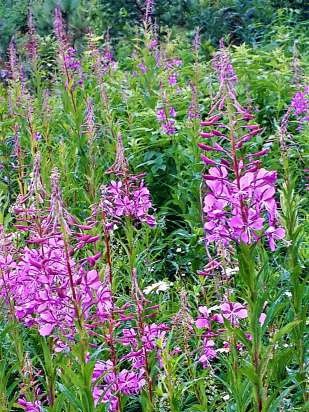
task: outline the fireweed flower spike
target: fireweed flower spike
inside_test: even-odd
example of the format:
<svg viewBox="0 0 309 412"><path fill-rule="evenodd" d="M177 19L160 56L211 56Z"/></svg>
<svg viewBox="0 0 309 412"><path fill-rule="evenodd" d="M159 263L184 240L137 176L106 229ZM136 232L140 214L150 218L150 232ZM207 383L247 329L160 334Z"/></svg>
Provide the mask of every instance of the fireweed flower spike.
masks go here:
<svg viewBox="0 0 309 412"><path fill-rule="evenodd" d="M191 101L189 106L187 115L189 120L193 120L198 119L200 118L200 114L198 100L198 94L196 86L192 83L190 84L191 90Z"/></svg>
<svg viewBox="0 0 309 412"><path fill-rule="evenodd" d="M143 20L144 20L144 25L145 23L146 28L151 25L152 21L152 16L154 9L155 0L145 0L145 12Z"/></svg>
<svg viewBox="0 0 309 412"><path fill-rule="evenodd" d="M28 16L28 23L27 21L28 27L28 40L26 44L26 48L30 59L33 64L37 63L38 55L38 38L33 20L33 16L31 11L29 11Z"/></svg>
<svg viewBox="0 0 309 412"><path fill-rule="evenodd" d="M128 163L124 153L124 149L120 133L117 138L116 157L114 164L106 172L115 174L118 179L112 182L108 185L102 188L102 198L101 205L109 220L113 221L116 223L120 221L122 217L127 217L131 218L133 222L137 223L139 222L148 224L150 227L154 227L156 223L154 216L149 213L152 208L152 204L149 191L145 185L141 175L134 176L129 171Z"/></svg>
<svg viewBox="0 0 309 412"><path fill-rule="evenodd" d="M249 152L250 142L254 136L260 133L262 128L257 124L251 123L253 116L237 102L235 86L237 79L226 49L221 42L221 50L214 56L213 65L217 72L219 84L219 91L210 110L211 117L201 123L201 125L207 127L206 132L201 133L202 137L206 138L208 142L198 145L207 153L202 156L202 160L208 168L204 178L208 193L204 198L204 206L203 210L205 218L204 228L206 245L215 242L219 242L226 247L230 245L233 240L239 243L251 244L257 241L262 237L266 237L272 250L275 248L275 241L284 238L284 230L278 226L278 215L275 194L276 172L263 169L260 165L260 157L266 154L264 150L244 156L242 148Z"/></svg>
<svg viewBox="0 0 309 412"><path fill-rule="evenodd" d="M174 135L177 131L175 124L175 119L177 115L176 110L172 106L168 108L166 104L162 107L159 107L156 112L156 115L157 119L161 126L161 130L163 134L170 135Z"/></svg>
<svg viewBox="0 0 309 412"><path fill-rule="evenodd" d="M51 181L52 189L49 214L46 219L44 223L45 231L53 233L59 232L59 229L64 231L65 234L71 235L71 227L77 223L76 220L66 209L63 202L60 185L60 175L58 169L54 168L51 174Z"/></svg>
<svg viewBox="0 0 309 412"><path fill-rule="evenodd" d="M12 79L16 81L16 80L20 80L20 70L21 72L20 66L17 55L16 48L16 44L14 38L12 38L9 44L8 52L9 56L10 69L11 73Z"/></svg>
<svg viewBox="0 0 309 412"><path fill-rule="evenodd" d="M77 53L75 49L71 46L70 46L68 37L65 28L60 7L56 6L54 13L54 32L57 40L61 67L64 75L66 79L66 88L71 92L74 87L78 84L80 85L82 82L82 73L80 61L77 58Z"/></svg>
<svg viewBox="0 0 309 412"><path fill-rule="evenodd" d="M88 98L86 104L85 123L85 128L89 143L93 142L94 138L95 138L96 130L95 120L93 102L91 98Z"/></svg>

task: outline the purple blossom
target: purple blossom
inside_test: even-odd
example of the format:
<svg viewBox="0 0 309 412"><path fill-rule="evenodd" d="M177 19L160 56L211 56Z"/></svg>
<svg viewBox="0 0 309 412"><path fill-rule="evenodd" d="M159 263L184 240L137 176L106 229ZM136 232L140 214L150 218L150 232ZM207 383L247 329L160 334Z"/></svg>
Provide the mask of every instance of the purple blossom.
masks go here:
<svg viewBox="0 0 309 412"><path fill-rule="evenodd" d="M145 7L144 22L147 26L148 25L151 23L151 19L153 12L154 8L155 0L145 0Z"/></svg>
<svg viewBox="0 0 309 412"><path fill-rule="evenodd" d="M207 307L203 306L204 307L199 307L199 311L201 314L197 319L195 323L198 328L204 328L209 329L210 327L210 315L208 310Z"/></svg>
<svg viewBox="0 0 309 412"><path fill-rule="evenodd" d="M54 11L54 21L53 19L54 32L59 44L63 46L67 44L67 37L65 28L64 24L61 10L59 6L57 6Z"/></svg>
<svg viewBox="0 0 309 412"><path fill-rule="evenodd" d="M138 182L134 179L131 179L123 183L122 181L113 181L107 186L103 188L102 206L108 216L115 219L117 221L123 217L129 217L134 221L148 224L150 227L154 227L156 223L154 216L148 213L152 208L152 204L149 191L145 186L143 181Z"/></svg>
<svg viewBox="0 0 309 412"><path fill-rule="evenodd" d="M174 107L170 107L169 114L171 117L175 118L177 115L176 111Z"/></svg>
<svg viewBox="0 0 309 412"><path fill-rule="evenodd" d="M157 108L156 114L157 120L161 122L165 121L167 117L165 112L164 108L159 108L158 110Z"/></svg>
<svg viewBox="0 0 309 412"><path fill-rule="evenodd" d="M178 77L177 73L173 73L169 75L168 80L169 85L173 87L177 84L177 77Z"/></svg>
<svg viewBox="0 0 309 412"><path fill-rule="evenodd" d="M67 69L73 72L78 72L81 66L79 61L76 56L77 54L76 50L72 47L68 47L64 55L64 61Z"/></svg>
<svg viewBox="0 0 309 412"><path fill-rule="evenodd" d="M198 27L195 32L192 44L194 53L198 53L201 46L201 41L200 30Z"/></svg>
<svg viewBox="0 0 309 412"><path fill-rule="evenodd" d="M142 73L145 74L149 71L148 70L147 66L143 63L139 63L138 66Z"/></svg>
<svg viewBox="0 0 309 412"><path fill-rule="evenodd" d="M177 115L176 111L174 107L169 107L171 108L163 107L165 108L161 108L157 109L156 114L157 119L161 124L161 129L164 134L171 135L175 134L177 131L175 124L175 120L174 119Z"/></svg>
<svg viewBox="0 0 309 412"><path fill-rule="evenodd" d="M223 318L228 320L233 326L238 326L239 324L239 320L241 320L247 318L248 314L247 309L241 304L237 302L226 302L220 305L221 313Z"/></svg>
<svg viewBox="0 0 309 412"><path fill-rule="evenodd" d="M284 238L284 229L278 227L278 215L275 194L276 172L264 170L260 164L260 158L268 153L268 149L250 153L244 157L243 153L238 151L248 149L252 139L261 132L260 125L249 123L254 117L238 103L234 89L236 78L226 49L221 43L220 50L215 56L213 62L217 70L220 88L210 111L211 115L206 121L202 121L201 125L209 129L200 135L207 140L207 144L200 143L199 147L207 153L201 156L202 160L209 169L204 178L208 191L204 199L204 226L206 247L209 243L218 242L227 248L232 242L250 244L256 242L264 236L268 239L271 249L275 249L275 241ZM236 113L242 114L235 119L235 124L231 126L227 114L227 102L233 106ZM231 127L235 128L236 123L239 131L238 136L231 135Z"/></svg>
<svg viewBox="0 0 309 412"><path fill-rule="evenodd" d="M27 401L23 398L19 398L18 401L19 406L26 412L42 412L43 410L43 408L41 402L37 400L33 402Z"/></svg>
<svg viewBox="0 0 309 412"><path fill-rule="evenodd" d="M199 119L200 117L199 107L198 100L198 93L196 88L192 82L191 84L191 101L189 106L187 115L189 120Z"/></svg>
<svg viewBox="0 0 309 412"><path fill-rule="evenodd" d="M176 67L180 67L182 64L182 60L178 58L174 58L172 59L168 59L165 63L166 68L169 69L174 69Z"/></svg>
<svg viewBox="0 0 309 412"><path fill-rule="evenodd" d="M174 135L177 131L176 127L175 126L175 121L173 119L169 119L171 120L168 120L164 123L161 125L163 133L167 135Z"/></svg>
<svg viewBox="0 0 309 412"><path fill-rule="evenodd" d="M221 85L222 84L226 84L230 87L233 87L237 82L237 77L235 73L228 53L225 47L222 39L220 42L220 49L215 55L212 61L212 65L216 72Z"/></svg>
<svg viewBox="0 0 309 412"><path fill-rule="evenodd" d="M216 358L217 356L217 352L215 348L215 343L213 340L205 338L203 344L203 353L199 359L199 362L201 362L203 366L203 368L207 368L210 366L210 362Z"/></svg>
<svg viewBox="0 0 309 412"><path fill-rule="evenodd" d="M26 48L29 56L32 62L36 62L38 57L38 40L37 35L33 21L33 17L31 11L29 11L28 18L28 40L26 44Z"/></svg>
<svg viewBox="0 0 309 412"><path fill-rule="evenodd" d="M294 111L297 116L301 115L305 115L308 111L309 107L309 100L303 92L299 91L293 96L292 100L291 105Z"/></svg>

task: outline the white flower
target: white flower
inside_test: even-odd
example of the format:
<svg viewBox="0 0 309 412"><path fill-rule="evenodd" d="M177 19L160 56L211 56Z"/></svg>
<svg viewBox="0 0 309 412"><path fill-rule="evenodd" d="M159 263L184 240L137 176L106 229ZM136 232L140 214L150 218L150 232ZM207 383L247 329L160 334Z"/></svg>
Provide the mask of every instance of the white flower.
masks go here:
<svg viewBox="0 0 309 412"><path fill-rule="evenodd" d="M168 290L172 284L173 283L163 280L148 286L143 290L146 295L147 295L153 292L157 293L164 292Z"/></svg>

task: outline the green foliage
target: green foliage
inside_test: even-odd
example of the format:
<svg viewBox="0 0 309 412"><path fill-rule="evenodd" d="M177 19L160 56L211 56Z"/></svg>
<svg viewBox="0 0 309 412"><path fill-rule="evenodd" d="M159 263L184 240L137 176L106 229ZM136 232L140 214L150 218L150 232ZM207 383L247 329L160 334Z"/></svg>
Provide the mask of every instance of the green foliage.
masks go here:
<svg viewBox="0 0 309 412"><path fill-rule="evenodd" d="M287 153L280 147L278 127L294 93L301 85L295 83L295 44L304 83L307 67L304 1L157 1L153 17L158 23L162 49L167 59L181 58L182 65L177 68L178 81L176 88L167 83L170 72L157 63L153 52L148 49L149 33L142 30L143 6L141 1L63 0L63 1L33 0L31 4L39 33L39 60L33 64L27 60L25 27L28 3L23 1L3 1L0 6L0 21L3 34L3 54L13 32L17 39L19 56L27 70L23 84L11 79L0 85L0 223L6 231L12 231L17 246L25 244L25 235L16 235L14 216L9 212L18 195L30 187L34 153L39 150L42 158L41 180L50 192L50 174L55 165L60 171L64 206L83 223L88 218L91 206L100 200L100 187L112 179L106 171L114 163L116 138L121 131L125 147L125 153L133 174L146 172L145 180L152 196L158 227L133 226L129 218L123 222L111 237L114 279L112 286L117 302L132 304L132 272L136 268L139 286L142 290L163 279L171 283L167 291L155 290L146 298L158 306L157 322L168 322L169 330L165 342L160 342L160 362L150 358L150 375L153 383L153 399L150 399L148 388L136 396L121 396L120 400L123 412L259 411L305 410L305 322L307 301L305 258L305 179L303 177L308 126L300 130L292 118L286 138ZM227 252L229 268L235 273L228 279L216 271L216 276L203 278L196 274L209 261L203 242L202 199L205 191L201 177L204 171L198 146L201 119L189 120L187 115L192 96L191 86L193 81L197 88L198 107L202 118L206 117L219 85L209 63L220 37L224 36L231 42L231 59L239 81L237 88L238 99L255 112L264 132L252 142L254 150L269 148L270 152L262 161L264 167L277 171L281 191L281 221L286 230L286 239L271 254L261 239L254 247L241 245L231 258L228 251L223 251L216 244L213 249L215 256ZM104 412L108 407L102 403L94 405L91 378L96 360L107 360L108 345L104 345L98 336L91 336L91 344L80 327L78 336L68 352L55 353L53 339L40 336L36 328L26 328L17 322L6 302L0 301L0 412L17 411L19 395L26 395L29 399L34 399L33 384L41 389L45 412ZM204 332L194 324L199 307L205 305L214 312L225 299L243 302L249 311L242 327L235 327L226 320L219 325L226 347L222 346L211 366L203 369L200 360ZM82 84L72 84L66 79L58 59L60 54L52 33L52 16L55 5L60 3L73 42L77 46L84 76ZM93 68L94 60L86 33L90 26L97 36L96 41L103 48L114 44L115 67L107 70L101 82ZM162 134L155 111L165 103L175 107L177 132L173 135ZM108 272L106 244L104 244L101 224L91 230L93 235L100 235L97 248L103 254L96 266L102 278ZM85 116L88 99L94 102L95 136L88 138ZM199 26L202 34L201 50L194 56L191 42L195 26ZM92 246L75 252L78 259L92 255ZM22 85L29 90L29 100L24 100ZM41 136L37 141L33 139L33 127ZM19 137L20 153L16 154L16 138ZM267 313L264 323L260 322L260 313ZM148 68L144 74L140 68L142 62ZM27 102L31 101L31 111L27 111ZM34 371L34 377L29 377L29 370ZM101 86L108 97L105 101Z"/></svg>

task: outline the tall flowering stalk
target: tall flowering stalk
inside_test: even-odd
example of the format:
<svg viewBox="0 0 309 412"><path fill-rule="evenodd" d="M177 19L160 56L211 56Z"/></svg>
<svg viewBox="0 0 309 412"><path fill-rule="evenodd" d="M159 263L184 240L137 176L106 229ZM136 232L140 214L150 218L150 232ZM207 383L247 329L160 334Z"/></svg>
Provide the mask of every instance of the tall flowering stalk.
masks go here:
<svg viewBox="0 0 309 412"><path fill-rule="evenodd" d="M87 139L89 160L88 161L89 166L88 181L88 189L90 197L93 200L95 196L95 168L91 166L95 164L95 160L94 147L96 135L96 127L93 102L91 98L88 98L86 102L85 121L85 132Z"/></svg>
<svg viewBox="0 0 309 412"><path fill-rule="evenodd" d="M106 171L115 175L118 179L113 181L108 185L102 188L104 192L103 207L105 212L111 223L110 228L120 222L122 218L128 218L136 224L145 223L152 227L156 225L155 217L150 213L152 205L149 191L145 185L143 179L143 174L137 175L132 175L129 171L128 163L124 153L124 149L121 134L119 133L117 138L116 151L116 158L114 164Z"/></svg>
<svg viewBox="0 0 309 412"><path fill-rule="evenodd" d="M262 348L262 338L260 325L258 320L264 304L258 296L258 292L265 278L258 276L255 246L264 238L268 241L270 249L274 251L276 247L276 241L284 237L285 231L278 223L277 203L275 197L275 186L277 175L275 171L268 171L261 166L261 157L266 154L267 150L252 151L251 143L253 138L262 132L261 126L253 122L255 117L245 108L238 101L235 88L237 80L227 49L221 41L220 49L213 58L213 67L218 77L219 89L213 101L209 118L200 124L207 129L200 134L207 141L198 145L206 153L202 155L202 160L208 169L204 177L206 193L203 200L205 244L209 254L209 246L214 243L237 254L240 267L239 271L240 277L247 287L247 296L250 331L252 335L251 360L254 376L253 384L255 399L255 409L260 412L264 409L264 405L267 399L267 391L263 381L261 352ZM218 268L222 263L212 259L201 274L205 276L209 275L211 269Z"/></svg>
<svg viewBox="0 0 309 412"><path fill-rule="evenodd" d="M261 166L261 157L267 154L267 149L253 152L249 144L255 136L260 134L262 130L258 124L252 122L254 118L237 100L235 86L237 80L226 49L221 44L221 50L214 56L213 65L219 78L219 91L214 100L210 112L211 116L200 124L208 129L200 134L207 142L198 145L206 154L201 157L208 170L204 177L208 193L204 197L205 228L205 241L207 246L215 241L220 243L227 247L234 241L239 244L252 244L263 238L267 238L271 250L275 250L275 241L284 237L284 230L278 226L278 220L277 203L275 197L275 186L277 175L275 171L268 171Z"/></svg>
<svg viewBox="0 0 309 412"><path fill-rule="evenodd" d="M38 38L37 34L33 20L33 16L31 11L29 11L28 15L28 19L27 23L28 27L28 37L26 45L27 52L31 62L34 66L36 66L38 58Z"/></svg>
<svg viewBox="0 0 309 412"><path fill-rule="evenodd" d="M77 108L76 97L74 93L76 86L82 83L82 74L80 61L78 59L76 50L70 45L68 37L62 15L61 9L57 6L54 12L54 33L57 39L60 61L61 68L65 77L65 87L69 94L72 102L74 112L77 113Z"/></svg>
<svg viewBox="0 0 309 412"><path fill-rule="evenodd" d="M148 28L152 23L152 15L154 10L155 0L145 0L145 11L143 19L145 27Z"/></svg>
<svg viewBox="0 0 309 412"><path fill-rule="evenodd" d="M16 44L14 38L12 38L9 44L8 52L9 56L10 71L11 73L12 79L15 81L20 80L20 64L18 60L16 48Z"/></svg>
<svg viewBox="0 0 309 412"><path fill-rule="evenodd" d="M99 49L97 40L91 31L88 35L88 44L89 54L91 58L90 64L94 75L95 81L98 87L101 101L104 112L103 111L104 118L110 130L111 135L116 138L115 128L113 115L111 107L110 101L105 83L108 72L109 73L116 67L116 63L111 52L108 44L107 43L104 53Z"/></svg>
<svg viewBox="0 0 309 412"><path fill-rule="evenodd" d="M156 224L154 217L147 212L151 207L149 192L140 179L140 176L133 176L129 171L128 161L125 156L122 138L119 133L117 140L116 151L116 158L114 164L108 169L108 173L114 174L118 180L102 188L102 195L100 207L104 231L104 238L107 268L107 278L111 295L111 305L109 320L108 343L110 350L109 372L112 384L112 390L109 395L102 387L99 391L103 399L109 400L109 407L111 411L121 408L120 394L139 393L147 383L149 407L153 410L153 398L152 379L150 373L149 353L155 349L155 340L161 336L164 327L154 324L149 325L145 324L145 318L153 316L144 312L155 309L155 307L146 307L146 300L139 288L137 280L135 265L136 261L136 253L134 249L134 225L145 223L152 227ZM129 361L132 365L132 371L123 370L119 372L119 365L120 361L117 354L116 345L117 340L116 335L119 324L117 317L119 310L115 305L112 289L113 285L113 270L111 246L111 232L117 228L120 223L124 223L127 242L127 250L132 281L132 296L133 304L136 308L136 321L133 314L127 315L124 319L130 320L133 324L130 329L123 329L123 334L120 338L121 343L130 348L130 352L120 359ZM124 377L126 377L128 387L125 386Z"/></svg>

